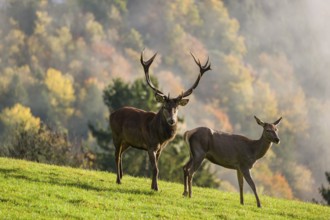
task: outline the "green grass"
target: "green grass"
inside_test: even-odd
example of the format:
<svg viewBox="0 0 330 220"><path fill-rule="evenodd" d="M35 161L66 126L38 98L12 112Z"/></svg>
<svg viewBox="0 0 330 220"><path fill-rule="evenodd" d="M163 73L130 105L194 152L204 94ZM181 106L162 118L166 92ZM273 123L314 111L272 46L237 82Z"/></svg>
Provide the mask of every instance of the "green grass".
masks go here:
<svg viewBox="0 0 330 220"><path fill-rule="evenodd" d="M224 192L212 189L193 187L193 198L189 199L182 196L183 188L182 184L159 181L160 192L155 192L150 189L151 180L146 178L134 178L125 174L121 185L115 184L115 175L112 173L91 171L47 165L12 159L0 158L0 219L273 219L330 219L330 207L290 200L277 199L261 195L262 208L257 208L254 196L250 194L245 195L245 206L239 205L239 194Z"/></svg>

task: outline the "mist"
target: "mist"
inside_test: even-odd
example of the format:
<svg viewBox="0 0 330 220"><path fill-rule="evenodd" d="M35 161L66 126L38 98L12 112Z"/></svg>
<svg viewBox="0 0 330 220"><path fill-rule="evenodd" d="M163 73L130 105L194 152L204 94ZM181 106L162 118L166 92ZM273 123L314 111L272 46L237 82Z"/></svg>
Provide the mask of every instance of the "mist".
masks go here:
<svg viewBox="0 0 330 220"><path fill-rule="evenodd" d="M311 169L315 179L314 190L321 183L325 183L324 172L330 169L330 163L328 163L330 153L328 136L329 126L329 89L330 83L328 71L330 67L330 42L329 44L330 31L327 22L330 18L330 5L321 0L313 1L305 0L307 1L292 1L270 2L263 4L255 4L260 7L265 7L263 19L244 19L247 12L242 12L239 5L232 7L235 10L229 11L232 17L237 18L240 22L240 34L245 36L248 52L245 58L248 62L251 62L254 67L259 65L260 59L256 56L255 51L263 51L270 54L283 54L292 67L294 78L288 75L288 81L274 85L272 81L268 81L271 86L280 90L298 92L303 91L306 102L305 106L299 111L306 112L305 120L308 121L307 134L298 133L300 124L297 124L297 137L301 140L297 141L296 156L303 164ZM304 199L312 195L318 199L317 190L315 190L308 195L303 196ZM262 71L257 69L257 74L262 75ZM293 101L291 108L296 108ZM323 109L322 113L315 109ZM229 6L231 1L226 1ZM250 9L250 14L255 9ZM289 98L293 95L288 93ZM282 39L288 37L287 41ZM287 71L282 74L289 74ZM296 78L296 82L292 81Z"/></svg>
<svg viewBox="0 0 330 220"><path fill-rule="evenodd" d="M108 112L102 101L102 91L114 78L121 77L126 83L145 76L139 60L142 49L146 59L159 52L151 68L151 74L158 79L160 90L174 97L190 87L198 75L199 70L190 54L191 51L203 64L210 58L212 70L205 74L191 96L188 105L179 109L179 116L184 118L184 123L180 125L178 133L182 134L186 130L199 126L207 126L217 130L242 134L252 139L260 138L262 130L256 123L252 116L256 115L264 121L272 122L283 115L283 121L279 126L280 145L274 145L271 150L252 173L268 171L259 175L259 183L264 183L260 175L283 176L290 186L295 197L309 201L313 198L320 200L318 187L326 182L324 173L330 170L330 152L328 134L330 127L330 83L328 70L330 69L330 29L327 23L330 19L330 5L321 0L283 1L186 1L182 2L168 1L133 1L113 2L101 1L97 4L93 2L54 0L46 4L36 3L36 11L48 11L39 18L19 24L11 24L5 14L1 15L2 36L4 47L0 49L3 53L9 51L14 55L3 56L0 63L20 66L27 65L31 69L24 74L23 85L27 87L34 83L33 74L37 75L38 80L43 78L48 68L55 68L71 78L77 100L85 100L75 106L79 111L67 126L86 139L88 135L87 122L95 120L107 129ZM26 90L35 96L26 101L35 115L46 121L49 114L41 95L36 92L36 88ZM237 190L236 172L212 165L210 169L223 181L223 189ZM24 39L27 46L17 46L31 57L40 57L38 62L30 58L25 61L19 53L15 54L16 35L7 35L6 31L12 28L27 30ZM33 34L37 25L45 25L44 33ZM9 75L2 66L0 78ZM4 80L0 85L1 90L7 86ZM97 13L88 12L89 7L94 9ZM7 3L0 3L0 7L7 7ZM20 12L13 12L19 20ZM5 91L0 98L6 100ZM302 182L306 180L305 189ZM47 16L53 18L48 21ZM34 68L40 64L41 68Z"/></svg>
<svg viewBox="0 0 330 220"><path fill-rule="evenodd" d="M278 114L289 120L299 117L304 124L292 122L296 146L292 147L293 158L301 162L299 164L293 164L298 170L300 166L307 167L312 173L308 174L312 180L306 184L314 189L299 193L302 199L320 198L317 189L325 180L324 174L330 167L328 161L330 153L328 135L330 121L327 113L329 109L329 77L327 72L330 68L330 30L326 22L330 19L330 5L323 1L288 1L261 3L255 0L254 8L249 8L249 3L224 1L224 5L227 7L230 18L239 22L238 37L243 37L247 51L244 55L244 66L251 69L256 81L261 80L268 83L279 99L288 99L281 105ZM261 131L252 118L253 114L268 115L260 109L251 109L250 117L245 117L246 123L251 123L252 131L242 130L239 122L227 115L226 104L222 102L214 104L215 94L222 96L210 81L216 80L222 87L222 76L224 69L215 52L210 46L218 44L222 48L221 39L216 37L212 38L196 39L203 44L188 45L189 50L196 51L202 62L210 55L213 70L204 77L187 107L180 109L180 114L186 119L182 130L198 126L207 126L220 130L245 134L252 138L260 138ZM147 31L149 35L147 43L151 47L163 54L162 58L166 57L167 48L164 44L164 34L162 30L167 31L168 25L164 18L163 12L157 11L157 4L148 5L132 3L127 5L134 14L130 14L132 26L141 32ZM161 73L159 79L162 89L173 94L180 92L178 83L182 85L182 89L188 86L197 70L192 68L186 71L182 68L176 68L162 60L158 69L166 69L167 75L174 74L170 78L176 78L176 83L172 84ZM184 45L173 59L190 59L187 45ZM231 179L232 185L237 186L235 174L228 175L228 171L220 171L219 176ZM201 31L214 28L218 25L213 21L204 24ZM210 111L210 106L215 106L223 117L218 116ZM279 148L285 148L287 143L285 139L280 146L275 146L275 152ZM248 13L254 13L258 8L258 17L248 17ZM280 74L283 80L277 80L273 73ZM203 87L209 88L210 92L200 91ZM294 114L288 113L289 109L296 109ZM265 117L265 120L271 121L277 119ZM280 62L280 66L270 62ZM295 181L306 181L301 178ZM297 104L291 100L297 100ZM318 112L321 108L323 113ZM194 63L189 61L193 67ZM189 29L184 30L189 33ZM181 80L176 77L181 76ZM296 94L301 94L302 98ZM153 74L158 75L157 71Z"/></svg>

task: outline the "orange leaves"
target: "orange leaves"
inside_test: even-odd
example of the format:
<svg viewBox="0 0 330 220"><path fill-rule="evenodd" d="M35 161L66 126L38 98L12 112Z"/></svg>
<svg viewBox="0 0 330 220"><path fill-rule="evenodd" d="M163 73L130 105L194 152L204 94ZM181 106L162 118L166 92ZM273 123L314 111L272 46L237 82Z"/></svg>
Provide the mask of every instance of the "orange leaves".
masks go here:
<svg viewBox="0 0 330 220"><path fill-rule="evenodd" d="M253 176L254 176L258 186L259 190L266 194L270 196L273 196L281 198L293 199L293 193L291 188L287 180L281 173L277 172L273 173L265 162L265 161L260 162L262 163L257 163L255 171L253 171Z"/></svg>

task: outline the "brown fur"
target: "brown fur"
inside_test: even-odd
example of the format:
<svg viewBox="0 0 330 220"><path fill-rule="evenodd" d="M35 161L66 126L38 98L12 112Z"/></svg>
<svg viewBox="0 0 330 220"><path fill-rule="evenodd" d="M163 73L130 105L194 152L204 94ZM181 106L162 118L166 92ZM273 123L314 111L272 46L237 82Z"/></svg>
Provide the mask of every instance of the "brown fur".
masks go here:
<svg viewBox="0 0 330 220"><path fill-rule="evenodd" d="M158 102L162 103L161 109L156 113L146 111L132 107L124 107L110 114L110 125L112 132L115 149L115 155L117 174L117 178L116 182L120 185L123 174L122 167L122 153L130 147L145 150L148 152L153 174L151 188L154 190L158 190L158 186L157 182L159 170L158 169L158 160L162 151L170 140L171 141L175 136L177 128L177 123L178 105L185 106L189 100L184 98L190 95L197 86L201 78L205 72L211 69L208 60L203 67L197 59L192 55L196 63L200 67L200 72L195 82L191 87L176 98L171 98L166 96L152 84L149 74L149 68L156 56L156 54L146 61L143 60L143 51L141 54L141 63L144 69L147 84L155 93L155 97Z"/></svg>
<svg viewBox="0 0 330 220"><path fill-rule="evenodd" d="M217 131L204 127L200 127L186 132L184 135L186 142L189 146L190 150L190 159L184 167L184 191L183 195L191 197L192 193L192 178L194 173L198 169L205 158L211 162L227 168L236 170L240 189L240 200L241 204L244 204L243 197L243 176L254 192L257 202L257 206L261 207L260 201L257 194L254 182L250 174L250 170L258 159L263 157L272 145L272 142L279 143L276 125L280 122L281 118L273 123L265 123L256 117L255 118L257 123L263 127L263 132L261 138L257 140L252 140L244 136Z"/></svg>

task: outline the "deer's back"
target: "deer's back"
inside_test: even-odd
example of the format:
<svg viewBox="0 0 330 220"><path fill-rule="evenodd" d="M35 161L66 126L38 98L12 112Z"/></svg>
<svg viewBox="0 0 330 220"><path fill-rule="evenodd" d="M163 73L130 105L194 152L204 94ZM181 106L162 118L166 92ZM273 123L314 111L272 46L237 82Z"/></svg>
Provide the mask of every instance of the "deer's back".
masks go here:
<svg viewBox="0 0 330 220"><path fill-rule="evenodd" d="M129 144L134 145L138 145L144 141L145 137L148 133L148 126L150 122L154 117L155 113L151 112L147 112L143 110L132 107L124 107L117 110L110 114L110 125L113 135L113 137L117 139L124 140Z"/></svg>
<svg viewBox="0 0 330 220"><path fill-rule="evenodd" d="M236 169L241 163L245 163L245 158L247 159L246 163L250 163L250 159L248 157L250 149L249 144L251 140L243 136L235 134L232 134L214 130L206 127L200 127L187 132L189 139L190 148L193 155L195 154L198 155L204 153L206 158L212 162L225 167L230 168Z"/></svg>

